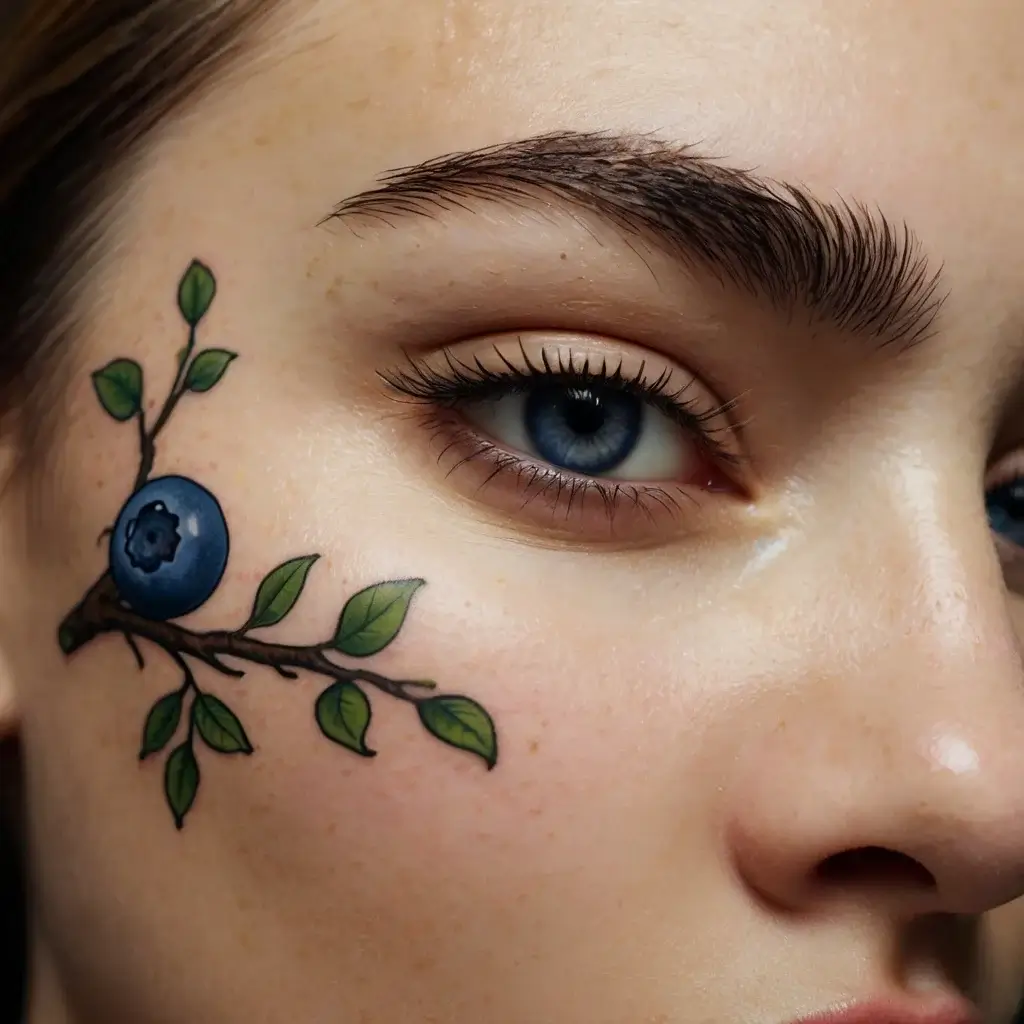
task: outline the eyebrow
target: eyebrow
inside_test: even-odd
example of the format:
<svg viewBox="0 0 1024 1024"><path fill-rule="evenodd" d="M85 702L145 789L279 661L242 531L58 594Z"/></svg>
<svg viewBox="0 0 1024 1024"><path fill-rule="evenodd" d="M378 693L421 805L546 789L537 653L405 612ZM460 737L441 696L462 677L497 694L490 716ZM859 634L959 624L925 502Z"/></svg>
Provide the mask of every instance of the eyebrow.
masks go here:
<svg viewBox="0 0 1024 1024"><path fill-rule="evenodd" d="M785 310L803 307L814 317L882 346L917 344L931 333L944 297L939 288L941 270L933 271L908 225L898 224L862 203L820 201L803 187L758 176L750 170L726 167L695 152L692 147L662 141L652 136L559 132L439 157L386 172L375 187L341 201L324 221L364 216L391 224L396 216L433 216L482 201L534 207L546 201L595 213L627 234L649 238L686 263L696 264Z"/></svg>

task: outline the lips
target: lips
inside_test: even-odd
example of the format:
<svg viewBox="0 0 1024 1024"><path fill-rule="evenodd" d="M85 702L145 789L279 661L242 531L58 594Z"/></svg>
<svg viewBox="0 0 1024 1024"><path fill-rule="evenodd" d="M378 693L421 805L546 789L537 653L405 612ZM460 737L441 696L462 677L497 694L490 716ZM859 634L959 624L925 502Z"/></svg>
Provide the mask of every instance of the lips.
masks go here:
<svg viewBox="0 0 1024 1024"><path fill-rule="evenodd" d="M802 1018L792 1024L981 1024L981 1019L976 1009L967 1001L956 998L944 998L939 1002L931 1001L926 1005L909 999L892 999L851 1003Z"/></svg>

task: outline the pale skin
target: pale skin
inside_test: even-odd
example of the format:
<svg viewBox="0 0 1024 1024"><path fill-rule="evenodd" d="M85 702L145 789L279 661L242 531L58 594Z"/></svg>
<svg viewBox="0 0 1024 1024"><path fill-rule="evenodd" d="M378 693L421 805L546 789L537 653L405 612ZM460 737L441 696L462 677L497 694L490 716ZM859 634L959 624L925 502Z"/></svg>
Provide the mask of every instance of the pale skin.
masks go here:
<svg viewBox="0 0 1024 1024"><path fill-rule="evenodd" d="M1024 614L1014 550L992 537L982 504L987 475L1024 445L1024 82L1019 55L1024 13L1019 3L603 2L324 2L282 4L259 47L152 141L119 208L63 365L50 450L15 476L0 498L0 724L23 739L33 873L34 1024L165 1021L558 1024L785 1022L844 1001L889 995L925 1008L962 991L992 1024L1010 1021L1024 971L1024 678L1018 654ZM216 491L231 525L232 552L222 587L186 624L208 630L244 621L263 574L288 557L321 552L299 608L273 635L283 643L308 644L333 626L341 600L363 584L412 575L428 580L400 637L372 666L392 678L431 678L488 706L502 737L497 769L429 740L399 701L375 701L372 763L325 743L310 716L318 682L253 668L244 679L203 677L245 720L254 756L203 761L204 787L181 833L159 798L159 768L135 759L140 722L155 698L180 682L175 663L154 653L142 674L120 638L106 635L65 661L55 626L106 565L96 540L126 499L138 462L137 436L98 412L89 373L120 355L143 363L156 405L170 383L181 335L172 288L197 255L217 270L218 298L202 330L240 357L215 393L192 402L165 430L155 461ZM647 132L832 199L860 200L911 226L948 294L928 340L906 352L878 352L838 330L730 287L585 215L485 205L432 218L317 223L392 167L555 130ZM403 346L430 359L448 343L483 359L511 335L529 346L612 357L721 383L725 400L742 394L742 488L693 494L672 516L561 512L468 465L450 474L430 428L385 390L378 375L403 366ZM868 846L902 855L819 874L828 858Z"/></svg>

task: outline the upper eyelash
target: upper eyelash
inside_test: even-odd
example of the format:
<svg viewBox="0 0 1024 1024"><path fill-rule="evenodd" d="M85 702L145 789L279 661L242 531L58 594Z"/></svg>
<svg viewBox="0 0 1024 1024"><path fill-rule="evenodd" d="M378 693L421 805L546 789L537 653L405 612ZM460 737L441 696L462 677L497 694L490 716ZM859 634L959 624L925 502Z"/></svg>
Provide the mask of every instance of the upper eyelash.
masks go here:
<svg viewBox="0 0 1024 1024"><path fill-rule="evenodd" d="M413 400L446 406L523 391L539 380L578 387L592 383L616 387L649 403L691 433L711 457L722 462L738 465L743 459L714 436L724 427L713 425L737 406L738 399L718 403L711 409L700 410L684 397L692 381L675 388L672 383L674 373L668 368L654 378L647 377L645 362L631 375L624 374L621 360L613 367L605 356L596 364L587 354L580 365L571 352L566 354L559 350L555 364L546 350L541 349L541 366L531 360L520 340L519 347L524 366L517 366L495 345L493 349L503 368L499 370L485 366L478 355L469 363L458 359L448 350L443 351L447 371L417 360L407 354L408 367L391 371L382 371L378 374L392 390Z"/></svg>

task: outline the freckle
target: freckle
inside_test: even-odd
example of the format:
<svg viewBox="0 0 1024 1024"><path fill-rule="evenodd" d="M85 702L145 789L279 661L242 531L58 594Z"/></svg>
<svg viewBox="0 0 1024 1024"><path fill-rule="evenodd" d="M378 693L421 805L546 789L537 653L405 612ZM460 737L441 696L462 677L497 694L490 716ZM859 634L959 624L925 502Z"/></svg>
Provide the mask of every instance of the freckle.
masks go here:
<svg viewBox="0 0 1024 1024"><path fill-rule="evenodd" d="M567 260L567 253L563 251L560 255L560 259L563 261Z"/></svg>
<svg viewBox="0 0 1024 1024"><path fill-rule="evenodd" d="M214 471L217 470L218 466L217 462L209 462L208 467L209 469Z"/></svg>
<svg viewBox="0 0 1024 1024"><path fill-rule="evenodd" d="M529 752L534 755L539 749L539 741L535 739L530 742L529 747Z"/></svg>

